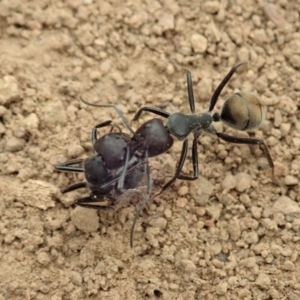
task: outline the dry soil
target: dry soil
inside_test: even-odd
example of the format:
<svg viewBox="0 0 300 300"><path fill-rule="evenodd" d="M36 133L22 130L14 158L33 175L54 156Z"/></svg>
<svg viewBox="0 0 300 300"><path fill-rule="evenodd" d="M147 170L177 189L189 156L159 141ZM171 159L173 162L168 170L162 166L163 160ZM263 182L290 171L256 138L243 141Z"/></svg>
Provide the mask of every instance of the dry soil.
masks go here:
<svg viewBox="0 0 300 300"><path fill-rule="evenodd" d="M299 117L300 95L300 1L228 0L213 1L167 0L115 0L1 0L0 5L0 240L0 299L52 300L73 299L300 299L300 195L299 184L300 124ZM80 94L93 103L116 103L130 121L138 107L148 105L174 112L189 112L186 84L185 68L192 72L197 112L207 110L212 92L232 66L241 61L248 61L248 66L236 74L224 90L214 111L219 111L226 98L238 91L255 92L267 108L266 118L261 127L249 135L266 140L275 165L275 175L279 184L272 181L271 171L263 151L257 146L227 144L208 134L201 135L198 146L200 175L199 180L192 182L178 181L163 194L155 199L142 214L136 229L133 250L129 246L129 233L137 207L132 205L115 212L99 212L74 206L74 200L88 193L82 189L62 196L60 189L84 178L80 175L55 172L54 165L75 158L84 158L92 154L90 133L93 126L108 119L122 125L113 109L90 107L79 101ZM181 151L181 143L177 141L169 152L150 161L154 193L173 174ZM216 123L217 130L246 137L248 133L235 131L220 123ZM192 169L190 151L184 170L188 174ZM141 123L151 116L144 114Z"/></svg>

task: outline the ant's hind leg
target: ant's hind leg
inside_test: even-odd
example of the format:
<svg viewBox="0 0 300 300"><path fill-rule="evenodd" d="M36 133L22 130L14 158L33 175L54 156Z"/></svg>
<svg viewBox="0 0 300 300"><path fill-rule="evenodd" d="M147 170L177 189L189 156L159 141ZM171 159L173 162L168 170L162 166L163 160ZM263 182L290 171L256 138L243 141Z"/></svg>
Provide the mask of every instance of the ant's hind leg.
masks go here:
<svg viewBox="0 0 300 300"><path fill-rule="evenodd" d="M262 146L267 159L270 167L272 168L272 175L274 179L274 163L267 146L263 140L259 139L247 138L243 138L231 136L223 133L220 133L216 132L215 134L221 139L225 141L230 143L243 144L254 145L258 145Z"/></svg>

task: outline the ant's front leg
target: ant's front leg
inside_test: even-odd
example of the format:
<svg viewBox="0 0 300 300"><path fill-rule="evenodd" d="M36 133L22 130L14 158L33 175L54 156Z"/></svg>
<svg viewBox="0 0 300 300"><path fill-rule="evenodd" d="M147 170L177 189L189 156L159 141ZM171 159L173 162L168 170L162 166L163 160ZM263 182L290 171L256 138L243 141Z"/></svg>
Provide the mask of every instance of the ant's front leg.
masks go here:
<svg viewBox="0 0 300 300"><path fill-rule="evenodd" d="M55 166L55 169L60 171L77 172L84 172L84 168L82 167L76 167L72 166L78 164L83 163L84 159L73 159L75 160L71 160L64 163L59 164Z"/></svg>

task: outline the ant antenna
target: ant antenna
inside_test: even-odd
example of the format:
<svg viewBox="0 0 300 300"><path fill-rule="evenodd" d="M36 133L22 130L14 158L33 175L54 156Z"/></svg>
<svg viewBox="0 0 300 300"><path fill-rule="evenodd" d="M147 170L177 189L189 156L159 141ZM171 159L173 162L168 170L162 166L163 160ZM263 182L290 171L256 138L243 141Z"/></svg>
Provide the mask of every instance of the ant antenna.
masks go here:
<svg viewBox="0 0 300 300"><path fill-rule="evenodd" d="M115 105L113 104L109 104L103 105L91 103L85 100L82 96L83 95L79 95L81 101L86 104L90 106L99 107L109 107L114 108L116 112L121 119L126 128L133 134L135 133L125 118L123 114L119 108Z"/></svg>

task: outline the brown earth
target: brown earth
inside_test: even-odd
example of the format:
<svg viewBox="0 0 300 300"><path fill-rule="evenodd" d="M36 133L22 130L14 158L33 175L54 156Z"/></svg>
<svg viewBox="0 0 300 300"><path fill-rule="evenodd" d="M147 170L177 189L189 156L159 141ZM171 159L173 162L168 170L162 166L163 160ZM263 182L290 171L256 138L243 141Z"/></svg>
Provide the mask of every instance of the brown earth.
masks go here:
<svg viewBox="0 0 300 300"><path fill-rule="evenodd" d="M300 205L299 179L300 129L299 113L300 99L300 2L284 0L267 2L263 0L177 1L34 0L1 0L0 5L0 135L0 184L1 188L0 211L0 299L290 299L300 299ZM74 200L87 194L82 190L63 195L58 190L78 181L83 176L56 172L53 165L75 158L86 157L91 154L90 132L93 126L110 118L121 124L113 110L87 106L78 100L80 94L91 102L104 104L116 103L130 121L138 107L149 105L173 112L189 112L184 69L189 69L193 77L197 112L207 110L212 92L231 67L241 61L248 61L248 68L234 76L222 94L215 111L219 111L226 98L239 90L256 92L267 107L266 120L253 136L265 139L275 164L275 173L282 186L274 184L263 152L258 146L234 145L223 142L205 133L199 138L199 166L201 173L199 180L192 182L178 181L162 195L156 198L142 214L135 232L133 250L129 246L129 234L136 208L133 204L117 212L103 212L73 207ZM158 190L164 181L173 175L182 145L178 141L169 152L151 161L154 190ZM218 123L216 129L235 135L247 136ZM191 173L191 153L183 170Z"/></svg>

